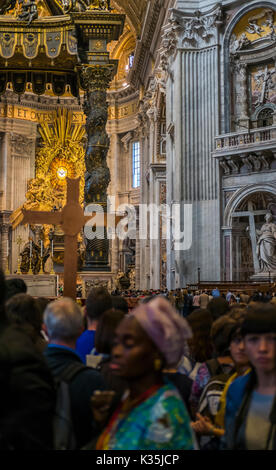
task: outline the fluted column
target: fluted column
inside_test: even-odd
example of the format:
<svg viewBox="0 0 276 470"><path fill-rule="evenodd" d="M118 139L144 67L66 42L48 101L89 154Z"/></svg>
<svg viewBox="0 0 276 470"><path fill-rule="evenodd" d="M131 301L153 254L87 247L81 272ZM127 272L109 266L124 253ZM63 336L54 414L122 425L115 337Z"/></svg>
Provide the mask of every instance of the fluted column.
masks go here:
<svg viewBox="0 0 276 470"><path fill-rule="evenodd" d="M136 272L135 285L136 289L140 289L140 246L139 227L139 213L136 219L136 242L135 261L135 274Z"/></svg>
<svg viewBox="0 0 276 470"><path fill-rule="evenodd" d="M150 259L149 267L150 283L149 288L154 289L159 288L159 273L158 262L160 257L158 252L159 244L159 240L156 236L159 232L159 218L157 212L153 210L150 210L149 223L149 261ZM150 164L154 163L156 151L156 111L153 106L147 113L150 119L149 120L150 124L149 129L149 150ZM156 193L157 189L157 185L155 175L151 168L149 178L149 207L158 207L158 202Z"/></svg>
<svg viewBox="0 0 276 470"><path fill-rule="evenodd" d="M149 246L149 228L147 222L147 218L143 218L140 212L139 226L140 246L140 288L145 289L149 288L150 276L150 269ZM140 190L141 198L140 200L142 205L148 205L149 202L148 185L147 179L145 177L147 170L148 172L149 158L149 135L145 132L145 128L141 128L140 141L140 152L143 157L141 161L141 185ZM141 238L141 233L146 234L147 232L147 238Z"/></svg>
<svg viewBox="0 0 276 470"><path fill-rule="evenodd" d="M112 239L112 272L116 273L114 274L116 275L119 269L119 240L117 236L113 241Z"/></svg>
<svg viewBox="0 0 276 470"><path fill-rule="evenodd" d="M217 183L218 173L218 169L216 163L211 157L211 153L214 145L214 138L218 130L218 48L215 46L202 51L188 51L182 53L182 66L179 75L183 81L183 90L182 95L176 97L176 102L182 101L181 111L178 106L178 113L184 112L183 126L180 132L183 137L183 169L182 173L184 177L184 198L186 201L207 200L216 198L218 194L218 187Z"/></svg>
<svg viewBox="0 0 276 470"><path fill-rule="evenodd" d="M186 239L180 245L172 232L167 252L168 288L182 287L197 280L197 267L201 268L202 278L219 280L220 234L219 189L219 174L217 162L212 158L215 137L219 132L220 61L219 30L221 20L219 8L205 14L197 11L192 17L182 12L173 10L172 15L178 25L176 50L167 67L167 124L171 130L174 129L174 145L167 144L168 185L167 202L170 207L179 207L180 212L178 217L171 215L171 230L173 230L173 219L179 221L179 228ZM192 244L188 244L191 234L190 229L192 229ZM212 230L210 230L210 220L212 220ZM168 173L172 173L171 179Z"/></svg>
<svg viewBox="0 0 276 470"><path fill-rule="evenodd" d="M28 181L33 175L31 165L34 160L35 152L35 140L34 136L30 136L12 132L9 135L9 164L10 174L9 178L11 182L10 195L10 206L13 211L24 203L27 190ZM19 225L16 229L12 231L12 237L10 251L10 266L13 273L17 270L18 254L18 249L17 240L19 236L25 243L28 239L29 235L29 227ZM34 134L34 130L32 128L32 135Z"/></svg>
<svg viewBox="0 0 276 470"><path fill-rule="evenodd" d="M120 153L120 141L119 137L117 133L111 135L111 141L110 150L108 154L108 165L110 169L111 173L111 181L108 190L108 196L110 199L110 203L114 205L110 208L112 212L116 210L117 206L117 201L118 197L117 194L119 190L119 181L120 175L119 171ZM115 276L119 269L119 238L117 238L116 229L113 233L113 238L111 242L111 269Z"/></svg>
<svg viewBox="0 0 276 470"><path fill-rule="evenodd" d="M1 235L1 267L4 272L6 272L7 268L10 270L10 255L9 257L11 247L10 246L9 236L10 230L10 224L6 222L5 222L0 225Z"/></svg>

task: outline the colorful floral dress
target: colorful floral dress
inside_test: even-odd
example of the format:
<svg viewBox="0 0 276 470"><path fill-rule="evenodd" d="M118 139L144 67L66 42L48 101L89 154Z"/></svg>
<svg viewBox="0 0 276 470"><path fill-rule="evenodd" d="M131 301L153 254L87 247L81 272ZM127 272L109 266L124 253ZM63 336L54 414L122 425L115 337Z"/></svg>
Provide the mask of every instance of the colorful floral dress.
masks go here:
<svg viewBox="0 0 276 470"><path fill-rule="evenodd" d="M98 450L174 450L180 449L193 450L194 448L193 432L190 427L190 418L183 402L177 390L173 385L169 383L156 389L151 389L142 396L138 405L128 412L124 412L124 400L120 405L112 417L106 429L99 438L96 448Z"/></svg>

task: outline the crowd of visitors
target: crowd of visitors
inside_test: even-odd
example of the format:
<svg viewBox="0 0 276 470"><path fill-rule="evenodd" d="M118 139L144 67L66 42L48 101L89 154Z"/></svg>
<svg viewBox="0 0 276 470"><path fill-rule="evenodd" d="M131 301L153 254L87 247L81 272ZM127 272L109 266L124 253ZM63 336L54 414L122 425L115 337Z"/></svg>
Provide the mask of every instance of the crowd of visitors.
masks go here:
<svg viewBox="0 0 276 470"><path fill-rule="evenodd" d="M276 303L276 293L269 289L269 288L264 291L254 291L249 294L248 292L239 290L231 292L229 289L226 293L220 291L218 287L216 287L210 290L206 289L200 290L194 288L184 289L179 288L174 290L163 289L153 290L155 289L143 290L130 290L122 291L116 290L112 292L112 296L119 296L128 299L135 299L139 302L145 302L157 295L161 295L168 299L173 306L179 311L182 316L186 317L195 310L201 308L206 309L208 304L210 309L210 300L220 298L221 307L223 310L225 305L234 305L242 303L248 303L251 301L255 301L268 302L272 300ZM216 310L215 315L221 315L218 311L218 305L216 302Z"/></svg>
<svg viewBox="0 0 276 470"><path fill-rule="evenodd" d="M127 297L135 295L133 291L109 293L105 288L92 288L83 306L67 297L50 300L28 296L26 285L18 279L7 281L0 270L0 382L2 399L0 405L0 450L236 450L276 450L276 297L272 292L238 293L228 291L224 296L218 289L191 292L187 289L147 291L136 291L137 303L133 309L128 306Z"/></svg>

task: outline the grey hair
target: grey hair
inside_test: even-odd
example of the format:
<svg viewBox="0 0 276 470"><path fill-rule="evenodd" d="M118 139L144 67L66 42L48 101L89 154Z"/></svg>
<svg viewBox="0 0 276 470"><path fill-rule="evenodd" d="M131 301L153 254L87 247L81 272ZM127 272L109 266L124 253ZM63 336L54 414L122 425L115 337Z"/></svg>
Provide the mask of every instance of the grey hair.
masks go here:
<svg viewBox="0 0 276 470"><path fill-rule="evenodd" d="M83 325L83 318L81 310L79 306L70 298L64 297L64 298L51 302L47 306L45 310L43 318L46 326L48 335L50 340L57 339L65 340L77 338L81 333Z"/></svg>

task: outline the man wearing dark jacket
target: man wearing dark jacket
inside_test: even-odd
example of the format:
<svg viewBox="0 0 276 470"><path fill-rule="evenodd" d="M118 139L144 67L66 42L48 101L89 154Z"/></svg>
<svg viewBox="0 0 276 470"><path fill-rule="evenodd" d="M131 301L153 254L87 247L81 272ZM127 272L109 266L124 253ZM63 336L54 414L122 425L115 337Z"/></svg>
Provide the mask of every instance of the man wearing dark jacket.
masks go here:
<svg viewBox="0 0 276 470"><path fill-rule="evenodd" d="M92 396L95 390L103 390L106 388L101 375L98 371L84 365L80 357L76 351L76 341L83 329L83 320L81 311L78 305L72 300L68 298L63 298L56 301L49 303L44 313L44 322L46 333L49 339L49 343L44 353L46 359L54 377L59 378L71 367L79 366L79 370L73 377L69 384L70 396L72 408L72 416L74 429L77 442L77 448L81 448L87 444L95 437L96 429L92 413L90 402Z"/></svg>
<svg viewBox="0 0 276 470"><path fill-rule="evenodd" d="M56 396L54 384L51 373L42 355L35 348L30 338L21 330L13 325L9 325L6 317L4 304L6 295L4 275L0 270L0 388L1 392L0 409L0 450L53 450L53 420Z"/></svg>

